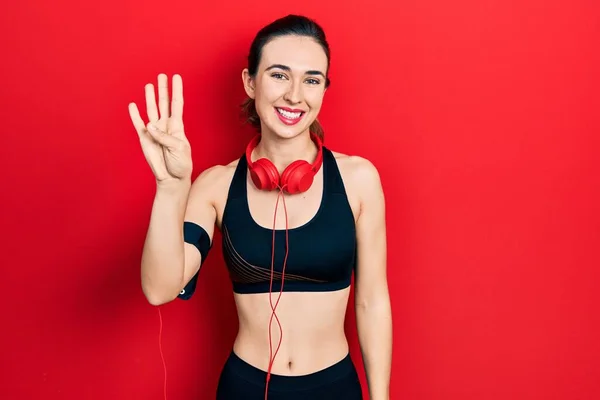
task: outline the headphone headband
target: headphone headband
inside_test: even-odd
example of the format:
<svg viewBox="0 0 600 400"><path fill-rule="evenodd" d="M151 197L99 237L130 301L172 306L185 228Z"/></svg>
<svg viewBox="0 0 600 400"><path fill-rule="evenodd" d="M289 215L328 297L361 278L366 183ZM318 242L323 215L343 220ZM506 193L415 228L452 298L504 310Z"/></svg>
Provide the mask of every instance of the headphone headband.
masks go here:
<svg viewBox="0 0 600 400"><path fill-rule="evenodd" d="M319 170L322 164L322 160L323 154L322 150L323 144L321 139L317 135L310 131L310 137L317 147L317 153L316 157L314 161L311 165L311 169L315 174ZM257 146L261 139L261 134L259 133L253 137L246 147L246 160L249 168L251 169L255 166L251 159L252 152Z"/></svg>
<svg viewBox="0 0 600 400"><path fill-rule="evenodd" d="M279 188L291 194L303 192L307 190L312 184L314 177L321 167L323 160L323 147L321 139L310 131L311 140L316 144L318 150L314 161L310 163L305 160L298 160L294 161L287 166L281 175L273 163L266 158L260 158L253 162L251 159L252 152L256 147L261 139L261 134L257 134L248 144L246 148L245 158L253 181L256 187L262 190L272 190Z"/></svg>

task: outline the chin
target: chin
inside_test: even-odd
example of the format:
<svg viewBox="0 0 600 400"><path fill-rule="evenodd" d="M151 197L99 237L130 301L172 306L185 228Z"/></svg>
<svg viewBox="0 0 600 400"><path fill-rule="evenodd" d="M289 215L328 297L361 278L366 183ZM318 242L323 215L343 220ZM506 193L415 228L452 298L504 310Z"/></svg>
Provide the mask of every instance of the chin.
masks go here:
<svg viewBox="0 0 600 400"><path fill-rule="evenodd" d="M303 129L297 128L275 127L271 128L269 128L272 133L277 137L283 139L291 139L298 136L307 131L307 128Z"/></svg>

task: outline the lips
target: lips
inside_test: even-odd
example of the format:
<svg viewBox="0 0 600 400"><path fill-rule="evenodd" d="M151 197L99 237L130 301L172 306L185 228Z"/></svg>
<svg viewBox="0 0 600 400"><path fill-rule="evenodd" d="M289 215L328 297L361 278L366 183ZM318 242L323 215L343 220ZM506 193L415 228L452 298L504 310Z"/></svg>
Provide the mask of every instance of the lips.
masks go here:
<svg viewBox="0 0 600 400"><path fill-rule="evenodd" d="M275 107L275 113L284 124L289 125L294 125L298 123L302 118L304 114L305 116L305 111L298 109L293 109L285 107Z"/></svg>

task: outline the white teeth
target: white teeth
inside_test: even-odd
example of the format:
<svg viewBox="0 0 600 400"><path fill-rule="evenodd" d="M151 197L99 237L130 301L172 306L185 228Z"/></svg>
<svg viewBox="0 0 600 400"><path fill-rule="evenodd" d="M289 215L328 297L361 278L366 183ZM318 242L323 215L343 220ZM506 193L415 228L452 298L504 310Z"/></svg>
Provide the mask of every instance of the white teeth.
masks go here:
<svg viewBox="0 0 600 400"><path fill-rule="evenodd" d="M296 119L300 117L301 113L302 112L290 112L277 108L276 108L279 113L285 117L291 119Z"/></svg>

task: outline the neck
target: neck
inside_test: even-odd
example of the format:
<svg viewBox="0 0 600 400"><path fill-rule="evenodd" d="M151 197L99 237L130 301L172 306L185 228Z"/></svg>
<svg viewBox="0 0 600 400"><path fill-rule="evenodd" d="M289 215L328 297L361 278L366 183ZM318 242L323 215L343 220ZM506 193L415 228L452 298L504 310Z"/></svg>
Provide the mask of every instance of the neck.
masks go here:
<svg viewBox="0 0 600 400"><path fill-rule="evenodd" d="M264 157L269 159L277 168L280 173L290 164L294 161L301 159L313 164L317 154L317 148L315 144L312 140L308 131L292 138L282 138L264 131L261 135L261 139L254 152L256 159Z"/></svg>

